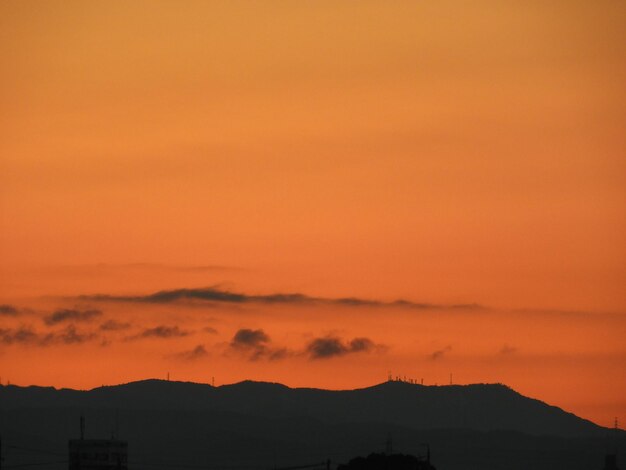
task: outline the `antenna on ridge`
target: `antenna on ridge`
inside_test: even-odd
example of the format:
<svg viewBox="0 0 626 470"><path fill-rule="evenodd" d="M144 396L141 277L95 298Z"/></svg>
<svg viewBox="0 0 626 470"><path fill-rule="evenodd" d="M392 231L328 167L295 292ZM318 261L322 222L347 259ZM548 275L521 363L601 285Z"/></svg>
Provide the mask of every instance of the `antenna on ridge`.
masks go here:
<svg viewBox="0 0 626 470"><path fill-rule="evenodd" d="M393 449L392 438L391 433L389 433L387 438L386 445L386 454L388 455L392 455L393 453Z"/></svg>

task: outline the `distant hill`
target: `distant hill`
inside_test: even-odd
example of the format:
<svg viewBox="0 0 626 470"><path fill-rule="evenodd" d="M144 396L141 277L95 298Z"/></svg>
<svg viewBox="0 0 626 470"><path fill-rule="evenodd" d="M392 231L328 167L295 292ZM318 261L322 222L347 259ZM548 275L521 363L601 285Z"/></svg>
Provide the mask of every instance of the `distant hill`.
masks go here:
<svg viewBox="0 0 626 470"><path fill-rule="evenodd" d="M205 384L156 380L147 380L120 385L102 387L87 391L34 387L0 386L0 409L47 407L74 407L131 409L194 410L232 412L274 418L309 417L329 423L385 422L417 429L462 428L487 431L504 430L523 432L528 434L576 437L605 435L604 428L540 401L526 397L503 385L497 384L484 384L441 386L426 386L395 381L386 382L369 388L341 391L300 388L290 388L280 384L247 381L218 387Z"/></svg>
<svg viewBox="0 0 626 470"><path fill-rule="evenodd" d="M148 380L121 385L102 387L87 391L38 387L0 386L0 429L5 467L49 463L45 468L60 470L66 468L67 440L79 436L79 415L86 416L86 438L105 438L115 434L129 443L129 469L195 468L241 470L283 469L332 459L333 468L355 457L383 451L388 435L393 438L394 452L418 455L429 443L434 466L439 470L601 469L606 451L614 448L626 454L624 433L608 430L560 409L523 396L503 385L424 386L399 382L388 382L364 389L344 391L289 388L280 384L247 382L217 387L193 383Z"/></svg>

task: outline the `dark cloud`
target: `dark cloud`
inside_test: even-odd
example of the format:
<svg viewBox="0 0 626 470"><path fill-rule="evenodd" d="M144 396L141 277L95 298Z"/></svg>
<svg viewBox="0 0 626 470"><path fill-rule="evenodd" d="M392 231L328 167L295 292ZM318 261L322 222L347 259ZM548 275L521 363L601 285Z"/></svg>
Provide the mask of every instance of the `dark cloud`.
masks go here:
<svg viewBox="0 0 626 470"><path fill-rule="evenodd" d="M187 289L165 290L143 296L118 296L102 295L84 296L80 298L98 301L115 301L132 302L155 303L168 303L185 300L196 300L235 303L241 303L249 301L248 295L233 293L215 288L202 288L200 289Z"/></svg>
<svg viewBox="0 0 626 470"><path fill-rule="evenodd" d="M256 330L248 329L241 329L236 332L231 342L231 346L238 348L249 348L251 347L256 348L260 347L269 342L270 338L264 331L260 329Z"/></svg>
<svg viewBox="0 0 626 470"><path fill-rule="evenodd" d="M47 334L41 338L40 343L44 345L59 343L70 345L73 344L81 344L93 340L98 336L94 333L79 333L74 325L68 325L65 329L57 332Z"/></svg>
<svg viewBox="0 0 626 470"><path fill-rule="evenodd" d="M331 357L344 355L348 352L348 348L343 344L339 338L329 337L324 338L316 338L307 345L307 351L313 359L329 358Z"/></svg>
<svg viewBox="0 0 626 470"><path fill-rule="evenodd" d="M211 327L205 327L201 330L203 331L210 334L218 334L218 332L215 328Z"/></svg>
<svg viewBox="0 0 626 470"><path fill-rule="evenodd" d="M0 343L5 345L18 344L22 344L35 343L38 341L39 337L37 333L29 327L22 326L16 329L4 329L0 328Z"/></svg>
<svg viewBox="0 0 626 470"><path fill-rule="evenodd" d="M89 321L102 315L101 310L91 309L87 310L67 309L62 309L54 312L44 318L44 322L48 325L53 325L67 321Z"/></svg>
<svg viewBox="0 0 626 470"><path fill-rule="evenodd" d="M268 344L270 340L269 336L261 329L255 330L243 328L237 331L230 343L230 348L247 355L249 360L257 360L266 356L268 352Z"/></svg>
<svg viewBox="0 0 626 470"><path fill-rule="evenodd" d="M1 306L0 304L0 316L16 316L20 313L19 309L11 305L6 304L2 304Z"/></svg>
<svg viewBox="0 0 626 470"><path fill-rule="evenodd" d="M306 352L311 359L323 359L341 356L351 353L366 352L370 352L381 347L374 343L371 339L363 337L355 338L346 343L337 337L327 336L329 337L317 338L309 343L306 348Z"/></svg>
<svg viewBox="0 0 626 470"><path fill-rule="evenodd" d="M268 350L267 359L271 361L284 359L293 355L291 351L286 348L280 348L276 349Z"/></svg>
<svg viewBox="0 0 626 470"><path fill-rule="evenodd" d="M181 360L189 361L193 361L204 358L209 356L209 353L203 345L197 345L195 348L189 351L184 351L177 354L173 355L174 358Z"/></svg>
<svg viewBox="0 0 626 470"><path fill-rule="evenodd" d="M359 338L355 338L349 342L349 348L352 353L353 352L369 351L373 350L376 346L373 341L368 338L361 337Z"/></svg>
<svg viewBox="0 0 626 470"><path fill-rule="evenodd" d="M247 356L249 360L253 361L261 359L274 360L284 359L292 354L287 348L276 348L271 346L271 338L261 329L256 330L244 328L237 331L230 343L230 348L238 352Z"/></svg>
<svg viewBox="0 0 626 470"><path fill-rule="evenodd" d="M331 299L332 302L338 304L336 305L341 305L355 307L359 307L364 306L368 307L373 307L380 306L381 302L365 299L356 298L352 297L344 298Z"/></svg>
<svg viewBox="0 0 626 470"><path fill-rule="evenodd" d="M0 329L0 343L8 345L13 344L30 344L40 346L47 346L55 344L81 344L96 339L97 335L94 332L84 333L79 332L74 325L69 325L64 329L59 331L42 334L38 333L30 327L22 326L16 329Z"/></svg>
<svg viewBox="0 0 626 470"><path fill-rule="evenodd" d="M449 345L444 348L437 350L430 354L430 358L433 360L437 360L442 358L448 353L452 350L452 347Z"/></svg>
<svg viewBox="0 0 626 470"><path fill-rule="evenodd" d="M101 324L99 328L102 331L118 331L125 330L131 327L131 324L126 322L118 322L114 320L107 320L107 321Z"/></svg>
<svg viewBox="0 0 626 470"><path fill-rule="evenodd" d="M128 339L153 338L158 338L167 339L187 336L191 333L185 330L181 330L178 326L169 326L161 325L153 328L149 328L145 329L137 335L131 337Z"/></svg>
<svg viewBox="0 0 626 470"><path fill-rule="evenodd" d="M419 303L401 299L390 302L352 297L342 298L332 298L314 297L299 293L281 293L265 295L253 295L222 290L218 287L166 290L146 295L136 296L96 295L79 297L84 300L101 301L138 302L145 303L169 303L185 301L196 301L237 304L252 303L300 305L334 305L350 307L395 307L425 310L430 309L452 309L473 310L485 308L477 304L455 304L447 305Z"/></svg>
<svg viewBox="0 0 626 470"><path fill-rule="evenodd" d="M371 339L363 337L354 338L349 341L344 341L340 338L331 336L315 339L308 343L303 352L294 351L287 348L274 345L269 335L263 329L254 329L242 328L236 332L229 345L229 349L245 356L251 361L263 359L272 361L305 354L312 359L320 359L346 355L352 353L379 351L385 350L384 346L375 344Z"/></svg>

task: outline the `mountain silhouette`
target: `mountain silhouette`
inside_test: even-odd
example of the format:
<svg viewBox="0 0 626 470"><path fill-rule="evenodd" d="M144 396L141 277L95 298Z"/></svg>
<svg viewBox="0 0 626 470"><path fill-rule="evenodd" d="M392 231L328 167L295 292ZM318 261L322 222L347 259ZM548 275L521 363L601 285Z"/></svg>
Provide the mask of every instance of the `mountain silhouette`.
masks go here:
<svg viewBox="0 0 626 470"><path fill-rule="evenodd" d="M284 468L331 459L334 464L346 464L355 457L383 451L387 435L393 437L395 451L418 456L426 442L432 451L433 464L438 470L473 469L601 469L609 443L623 452L624 432L609 430L558 408L524 396L501 384L427 386L393 381L362 389L341 391L286 387L280 384L248 381L216 387L205 384L156 380L145 380L116 386L105 386L86 391L40 387L0 386L0 429L5 445L5 466L30 464L43 457L16 449L31 448L65 457L69 440L79 436L79 416L86 416L88 438L108 438L115 434L129 443L129 468L199 467L204 468ZM52 469L67 468L59 464Z"/></svg>
<svg viewBox="0 0 626 470"><path fill-rule="evenodd" d="M0 388L0 409L40 407L108 407L126 409L147 409L229 411L265 417L310 417L330 423L355 422L385 422L420 429L453 428L466 428L485 431L502 430L518 431L534 435L550 435L570 437L603 435L605 429L589 421L537 400L528 398L501 384L489 384L429 386L392 381L364 389L338 391L304 388L290 388L281 384L249 381L216 387L206 384L167 381L151 379L122 385L101 387L88 391L34 387L5 386Z"/></svg>

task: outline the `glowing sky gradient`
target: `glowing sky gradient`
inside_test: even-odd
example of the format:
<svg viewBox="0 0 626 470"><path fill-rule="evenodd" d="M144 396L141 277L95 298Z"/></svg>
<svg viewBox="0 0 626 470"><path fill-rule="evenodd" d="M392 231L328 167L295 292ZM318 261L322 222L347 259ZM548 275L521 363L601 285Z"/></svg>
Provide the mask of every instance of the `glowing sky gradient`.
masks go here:
<svg viewBox="0 0 626 470"><path fill-rule="evenodd" d="M608 426L616 415L626 423L626 26L626 3L615 1L450 1L144 2L10 1L0 2L0 286L0 375L5 382L86 388L155 376L216 383L253 379L327 388L355 388L383 381L390 373L439 383L499 382Z"/></svg>

